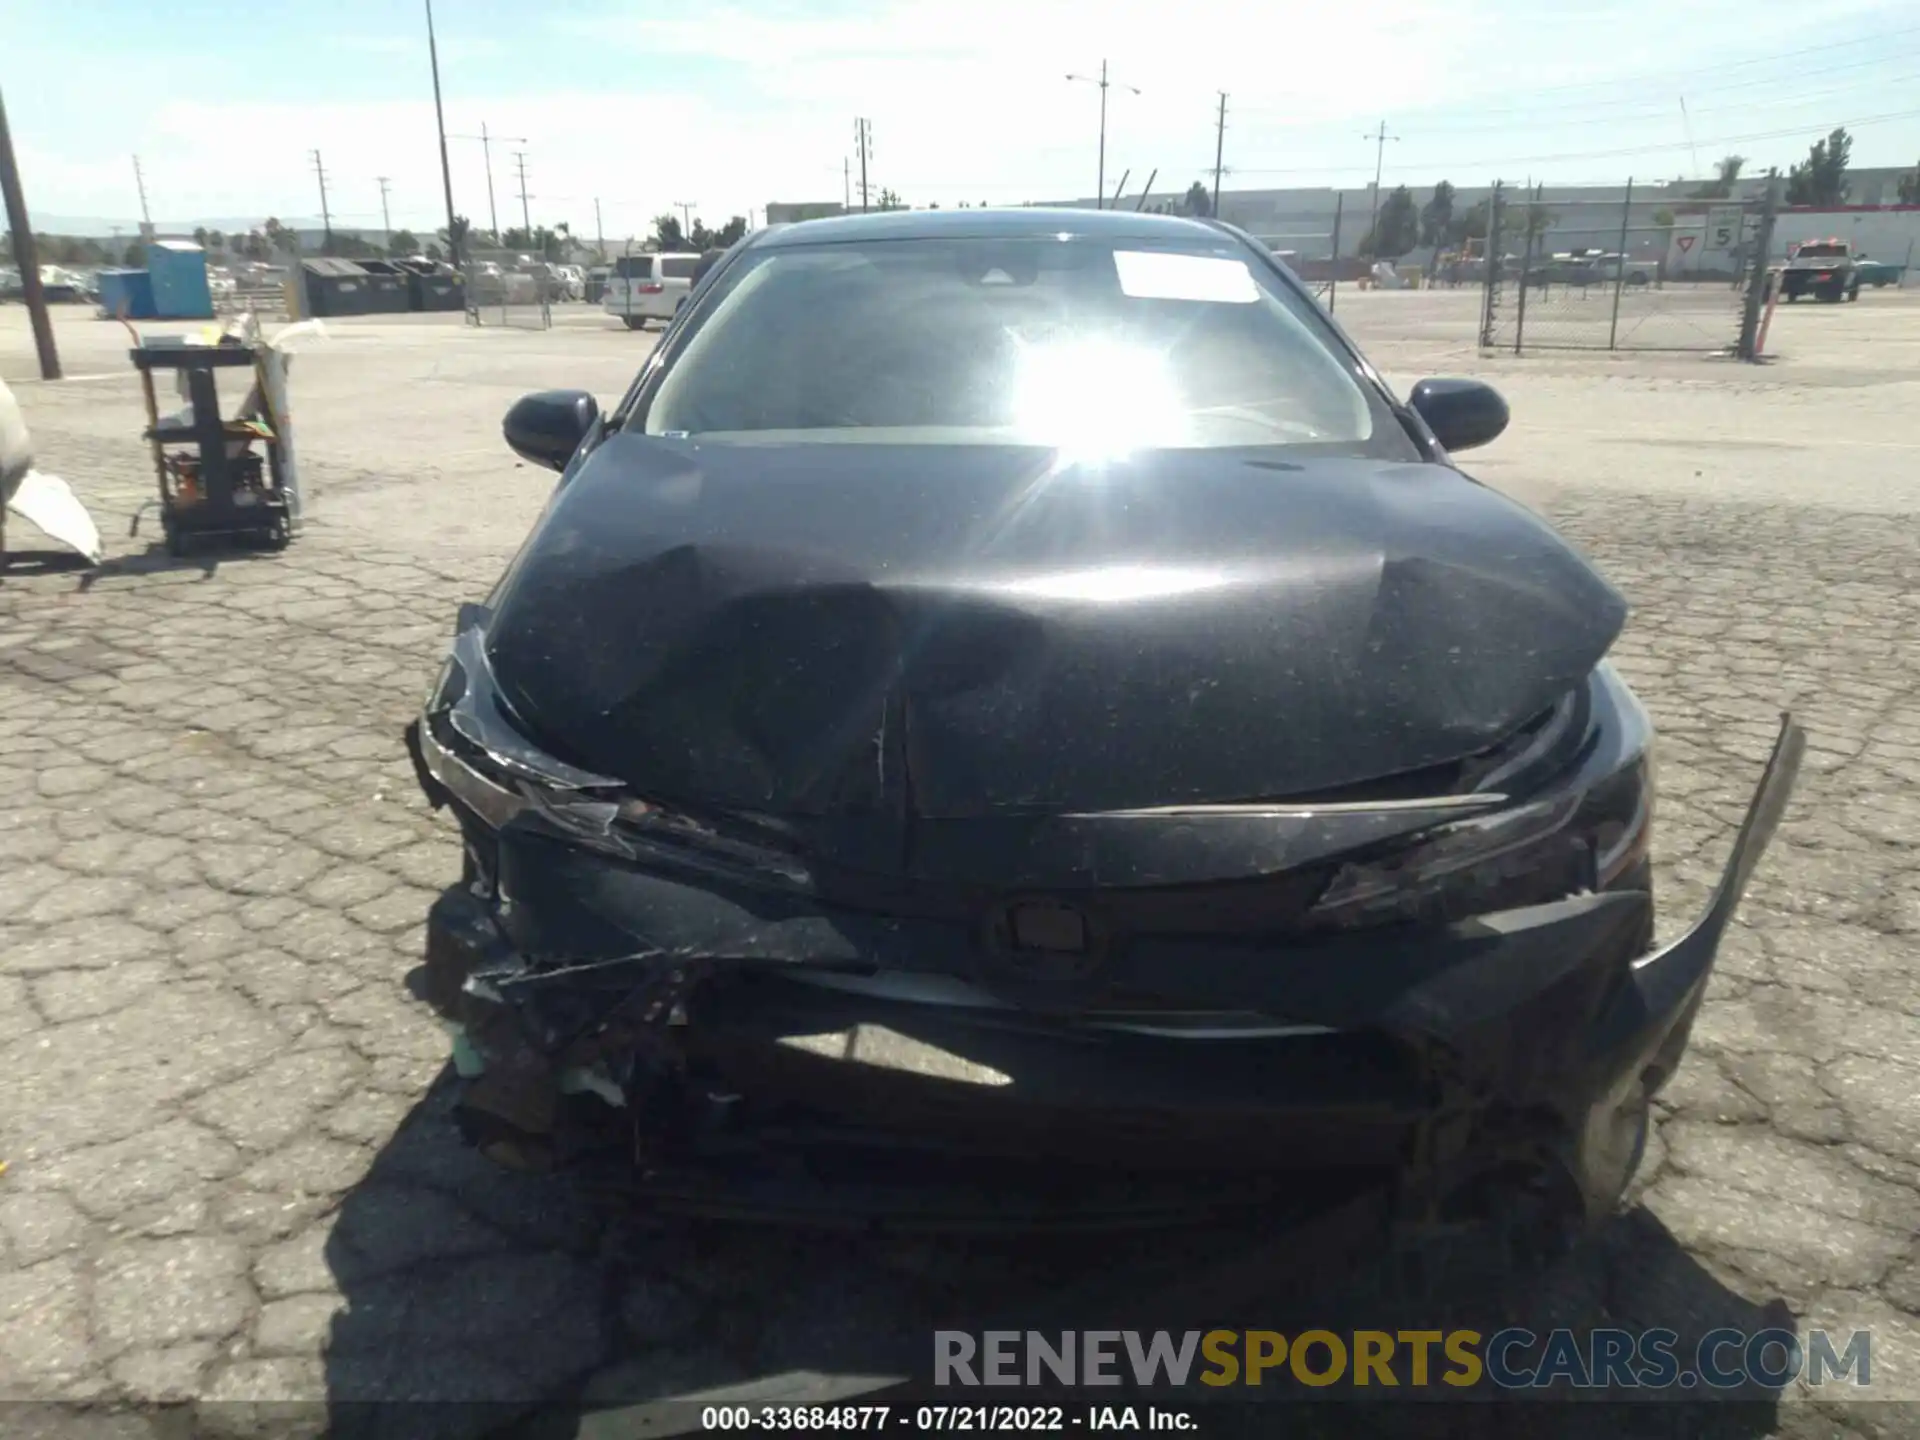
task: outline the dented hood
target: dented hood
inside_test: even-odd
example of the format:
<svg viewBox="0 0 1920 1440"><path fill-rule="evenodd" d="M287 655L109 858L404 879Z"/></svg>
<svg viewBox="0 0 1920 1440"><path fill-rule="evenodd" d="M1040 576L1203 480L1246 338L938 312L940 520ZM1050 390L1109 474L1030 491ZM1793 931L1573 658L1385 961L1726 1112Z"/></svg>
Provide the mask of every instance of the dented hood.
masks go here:
<svg viewBox="0 0 1920 1440"><path fill-rule="evenodd" d="M502 694L532 738L562 757L662 798L797 817L856 813L941 818L1117 810L1305 796L1461 758L1501 739L1583 679L1610 647L1627 613L1622 598L1534 514L1443 465L1275 456L1275 450L1158 452L1101 468L1056 470L1048 453L1020 447L696 443L614 435L563 485L498 593L489 651Z"/></svg>

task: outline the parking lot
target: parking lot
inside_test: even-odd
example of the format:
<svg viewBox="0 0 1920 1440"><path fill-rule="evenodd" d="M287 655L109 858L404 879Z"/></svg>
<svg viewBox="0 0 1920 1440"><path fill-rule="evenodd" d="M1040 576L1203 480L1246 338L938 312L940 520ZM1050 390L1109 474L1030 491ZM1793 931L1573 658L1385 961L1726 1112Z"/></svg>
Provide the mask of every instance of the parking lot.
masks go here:
<svg viewBox="0 0 1920 1440"><path fill-rule="evenodd" d="M652 340L573 305L547 333L463 327L457 315L330 322L328 341L300 351L291 378L309 524L284 556L166 558L151 516L133 539L128 522L153 485L126 331L76 310L58 316L67 382L17 384L42 467L69 480L100 521L110 556L93 574L17 553L0 592L0 1155L0 1397L301 1402L278 1418L212 1407L221 1424L323 1423L324 1405L383 1398L489 1403L419 1412L403 1433L484 1433L532 1402L580 1393L639 1400L797 1371L868 1372L888 1347L1050 1289L1058 1275L1025 1252L610 1227L561 1184L506 1175L460 1149L443 1120L446 1037L407 989L430 899L459 869L452 827L425 810L401 744L463 601L480 599L544 503L552 476L515 460L499 442L499 416L525 390L579 385L614 400ZM1336 314L1401 390L1426 374L1478 374L1509 397L1513 427L1466 468L1549 514L1599 562L1636 608L1617 658L1660 724L1657 886L1669 935L1702 908L1785 708L1810 728L1808 771L1725 949L1685 1067L1667 1092L1636 1208L1573 1261L1501 1297L1518 1323L1761 1327L1775 1318L1873 1333L1873 1406L1787 1396L1742 1408L1723 1434L1819 1436L1920 1434L1920 435L1920 293L1871 291L1855 305L1781 307L1762 367L1702 356L1477 355L1477 292L1342 292ZM0 306L0 376L24 383L35 372L24 310ZM1286 1303L1317 1321L1342 1305L1369 1325L1363 1302L1334 1295ZM1449 1418L1428 1408L1393 1424L1443 1434ZM1135 1250L1114 1241L1098 1267L1122 1275ZM1221 1324L1275 1324L1255 1300ZM1652 1433L1615 1417L1593 1433ZM1540 1433L1585 1433L1553 1414ZM14 521L15 552L38 541Z"/></svg>

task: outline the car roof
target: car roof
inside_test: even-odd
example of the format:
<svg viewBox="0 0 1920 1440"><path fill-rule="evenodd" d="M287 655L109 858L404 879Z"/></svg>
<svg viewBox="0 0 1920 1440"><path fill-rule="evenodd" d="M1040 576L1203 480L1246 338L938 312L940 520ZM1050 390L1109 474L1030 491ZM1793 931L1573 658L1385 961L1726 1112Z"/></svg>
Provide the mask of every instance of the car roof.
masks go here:
<svg viewBox="0 0 1920 1440"><path fill-rule="evenodd" d="M1121 210L1093 210L1063 207L1021 207L887 212L841 216L788 223L762 232L756 243L767 247L923 238L1010 238L1067 234L1108 239L1218 241L1223 233L1217 226L1202 220Z"/></svg>

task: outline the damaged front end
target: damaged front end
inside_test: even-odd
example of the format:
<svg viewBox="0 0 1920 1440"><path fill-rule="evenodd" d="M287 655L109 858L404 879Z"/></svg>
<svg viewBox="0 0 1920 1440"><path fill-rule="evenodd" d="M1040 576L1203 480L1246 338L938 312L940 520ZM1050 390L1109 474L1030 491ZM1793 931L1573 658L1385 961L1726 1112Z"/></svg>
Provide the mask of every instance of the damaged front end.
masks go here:
<svg viewBox="0 0 1920 1440"><path fill-rule="evenodd" d="M463 1130L496 1160L533 1169L610 1160L651 1203L700 1213L854 1225L1139 1225L1297 1198L1317 1186L1388 1186L1401 1218L1438 1219L1497 1185L1550 1179L1577 1216L1609 1212L1637 1167L1653 1096L1683 1051L1718 945L1789 798L1804 743L1787 718L1707 913L1678 942L1652 952L1650 727L1610 667L1454 777L1444 793L953 821L799 821L669 806L541 750L502 699L487 652L488 611L467 607L447 667L407 740L427 797L457 815L467 851L464 879L435 903L429 925L425 996L453 1031Z"/></svg>

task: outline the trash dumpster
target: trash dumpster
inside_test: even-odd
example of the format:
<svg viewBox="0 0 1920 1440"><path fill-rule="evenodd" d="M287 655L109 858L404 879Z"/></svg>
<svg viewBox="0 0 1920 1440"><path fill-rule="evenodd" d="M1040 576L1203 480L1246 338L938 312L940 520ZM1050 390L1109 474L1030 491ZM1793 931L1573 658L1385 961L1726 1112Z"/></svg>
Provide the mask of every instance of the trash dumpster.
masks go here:
<svg viewBox="0 0 1920 1440"><path fill-rule="evenodd" d="M307 313L314 317L335 318L369 313L368 275L354 262L335 258L318 258L301 261L302 278L307 298Z"/></svg>
<svg viewBox="0 0 1920 1440"><path fill-rule="evenodd" d="M428 260L402 260L394 262L407 278L410 308L417 312L463 311L466 307L463 279L449 266Z"/></svg>
<svg viewBox="0 0 1920 1440"><path fill-rule="evenodd" d="M410 308L408 276L392 262L375 259L366 259L355 262L367 278L367 313L406 313Z"/></svg>

